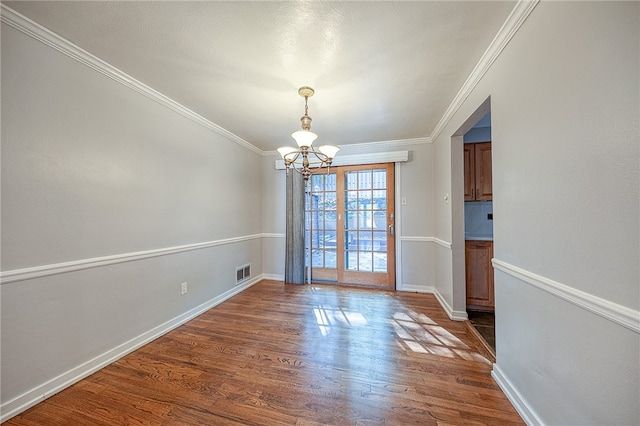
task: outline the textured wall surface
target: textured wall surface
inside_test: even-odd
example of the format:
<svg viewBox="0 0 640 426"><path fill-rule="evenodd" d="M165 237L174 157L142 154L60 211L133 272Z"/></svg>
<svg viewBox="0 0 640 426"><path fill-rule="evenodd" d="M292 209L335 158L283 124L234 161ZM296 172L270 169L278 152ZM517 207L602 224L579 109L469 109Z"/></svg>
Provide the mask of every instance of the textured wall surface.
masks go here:
<svg viewBox="0 0 640 426"><path fill-rule="evenodd" d="M85 373L94 363L104 362L129 347L152 337L155 329L176 321L204 304L236 290L235 267L251 263L253 276L262 274L261 209L261 161L260 156L3 23L2 28L2 271L2 392L3 416L20 404L39 399L62 383ZM180 283L188 282L188 294L180 295Z"/></svg>
<svg viewBox="0 0 640 426"><path fill-rule="evenodd" d="M493 180L497 363L494 373L532 423L559 424L637 424L640 419L638 361L639 357L640 257L639 99L640 5L636 2L540 2L435 142L436 191L443 193L459 191L459 178L446 160L458 154L460 140L451 138L486 99L490 97L492 118ZM446 240L460 224L445 205L436 201L436 236ZM436 280L442 295L452 288L452 297L465 292L458 281ZM445 278L449 272L446 254L435 273Z"/></svg>

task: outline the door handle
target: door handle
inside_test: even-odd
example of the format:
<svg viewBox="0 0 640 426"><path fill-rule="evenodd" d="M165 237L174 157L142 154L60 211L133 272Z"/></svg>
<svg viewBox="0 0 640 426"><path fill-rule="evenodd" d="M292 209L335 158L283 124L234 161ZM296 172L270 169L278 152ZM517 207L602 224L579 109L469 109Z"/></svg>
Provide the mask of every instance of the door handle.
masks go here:
<svg viewBox="0 0 640 426"><path fill-rule="evenodd" d="M393 238L394 234L394 224L390 224L392 225L389 225L389 233Z"/></svg>

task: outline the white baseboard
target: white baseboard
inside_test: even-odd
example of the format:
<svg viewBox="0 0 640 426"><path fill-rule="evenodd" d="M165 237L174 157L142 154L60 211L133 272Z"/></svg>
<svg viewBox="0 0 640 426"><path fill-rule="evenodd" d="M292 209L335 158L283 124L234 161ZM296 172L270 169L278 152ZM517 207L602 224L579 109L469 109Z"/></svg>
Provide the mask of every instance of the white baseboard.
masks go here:
<svg viewBox="0 0 640 426"><path fill-rule="evenodd" d="M259 275L251 280L236 286L216 297L142 334L78 366L30 390L15 398L0 405L0 423L1 423L22 412L79 381L128 354L183 324L237 294L252 286L263 279L264 275Z"/></svg>
<svg viewBox="0 0 640 426"><path fill-rule="evenodd" d="M414 292L420 293L433 294L436 298L438 302L448 315L450 319L458 321L463 321L468 319L467 312L465 311L454 311L434 286L423 286L407 284L403 284L395 290L399 291Z"/></svg>
<svg viewBox="0 0 640 426"><path fill-rule="evenodd" d="M528 404L522 396L512 384L497 364L493 364L492 376L527 425L533 426L542 425L544 424L532 408Z"/></svg>
<svg viewBox="0 0 640 426"><path fill-rule="evenodd" d="M269 280L280 281L284 281L284 275L272 274L262 274L262 279Z"/></svg>
<svg viewBox="0 0 640 426"><path fill-rule="evenodd" d="M433 286L422 286L414 284L400 284L402 285L396 287L396 291L411 292L433 294L435 290Z"/></svg>
<svg viewBox="0 0 640 426"><path fill-rule="evenodd" d="M441 306L445 311L451 320L460 321L464 321L468 319L467 311L454 311L453 309L447 302L444 298L438 291L435 287L433 293Z"/></svg>

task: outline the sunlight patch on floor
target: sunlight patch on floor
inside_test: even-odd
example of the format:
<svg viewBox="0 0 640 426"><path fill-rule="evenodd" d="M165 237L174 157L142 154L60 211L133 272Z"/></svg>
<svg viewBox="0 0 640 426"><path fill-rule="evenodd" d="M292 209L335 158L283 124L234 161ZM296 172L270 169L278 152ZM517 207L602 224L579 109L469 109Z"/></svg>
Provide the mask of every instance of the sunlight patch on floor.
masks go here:
<svg viewBox="0 0 640 426"><path fill-rule="evenodd" d="M450 358L459 358L471 361L489 362L486 358L471 348L454 335L439 325L426 315L417 313L413 311L395 313L389 321L394 330L396 336L403 347L415 353L430 354Z"/></svg>
<svg viewBox="0 0 640 426"><path fill-rule="evenodd" d="M354 327L367 326L367 319L359 312L348 311L341 308L336 308L328 306L324 306L320 305L313 308L314 315L322 336L327 336L330 332L332 325L336 325L339 323Z"/></svg>
<svg viewBox="0 0 640 426"><path fill-rule="evenodd" d="M428 316L411 310L394 312L388 320L399 346L414 353L423 354L429 354L449 358L483 362L489 362L486 358L436 322ZM315 321L322 336L326 337L330 334L333 327L365 327L369 323L362 313L330 305L316 305L313 309Z"/></svg>

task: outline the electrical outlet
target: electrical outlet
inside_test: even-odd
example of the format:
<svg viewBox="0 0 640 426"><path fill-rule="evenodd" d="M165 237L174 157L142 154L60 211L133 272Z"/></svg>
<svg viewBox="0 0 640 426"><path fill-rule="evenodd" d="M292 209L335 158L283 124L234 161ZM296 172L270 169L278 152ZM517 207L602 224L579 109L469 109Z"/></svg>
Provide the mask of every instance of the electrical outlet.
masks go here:
<svg viewBox="0 0 640 426"><path fill-rule="evenodd" d="M182 284L181 282L181 295L182 295L186 294L188 290L187 287L187 282L183 282Z"/></svg>

